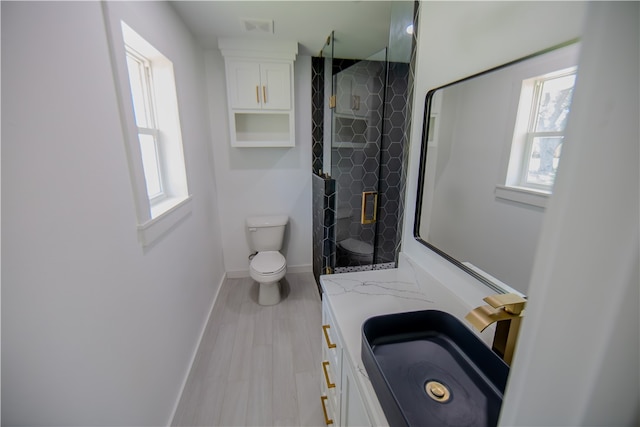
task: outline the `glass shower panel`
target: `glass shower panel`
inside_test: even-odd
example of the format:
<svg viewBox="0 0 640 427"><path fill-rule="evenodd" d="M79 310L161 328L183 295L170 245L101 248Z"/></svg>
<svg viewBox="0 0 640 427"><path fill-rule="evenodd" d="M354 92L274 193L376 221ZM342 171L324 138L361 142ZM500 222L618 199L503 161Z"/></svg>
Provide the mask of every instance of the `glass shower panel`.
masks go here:
<svg viewBox="0 0 640 427"><path fill-rule="evenodd" d="M345 267L369 265L374 264L377 233L376 230L379 212L378 200L381 142L384 112L384 96L386 77L386 48L373 57L363 60L333 59L333 81L334 98L332 111L331 154L331 175L336 183L336 267Z"/></svg>

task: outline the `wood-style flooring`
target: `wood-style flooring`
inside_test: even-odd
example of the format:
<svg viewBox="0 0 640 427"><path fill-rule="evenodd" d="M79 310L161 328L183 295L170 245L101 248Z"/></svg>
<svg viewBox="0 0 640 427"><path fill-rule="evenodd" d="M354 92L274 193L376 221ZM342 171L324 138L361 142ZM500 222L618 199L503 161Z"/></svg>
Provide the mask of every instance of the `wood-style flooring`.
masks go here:
<svg viewBox="0 0 640 427"><path fill-rule="evenodd" d="M176 426L323 426L324 419L320 403L321 323L321 301L312 273L287 274L281 283L283 300L275 306L261 306L257 304L258 286L251 278L225 279L215 304L172 424Z"/></svg>

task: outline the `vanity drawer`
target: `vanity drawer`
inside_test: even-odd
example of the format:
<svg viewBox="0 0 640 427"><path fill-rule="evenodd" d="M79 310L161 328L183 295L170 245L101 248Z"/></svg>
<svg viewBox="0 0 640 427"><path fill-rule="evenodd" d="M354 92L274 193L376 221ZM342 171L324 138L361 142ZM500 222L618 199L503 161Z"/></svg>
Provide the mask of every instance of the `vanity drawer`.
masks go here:
<svg viewBox="0 0 640 427"><path fill-rule="evenodd" d="M333 425L340 425L340 421L341 395L340 395L342 375L342 346L337 333L334 320L325 302L323 302L321 337L322 359L319 367L321 379L321 394L323 409L325 412L325 421L333 421Z"/></svg>
<svg viewBox="0 0 640 427"><path fill-rule="evenodd" d="M335 410L336 407L332 399L323 392L321 395L321 405L323 410L325 423L326 425L337 426L338 424L339 417Z"/></svg>
<svg viewBox="0 0 640 427"><path fill-rule="evenodd" d="M322 326L322 345L322 360L328 362L327 370L330 370L329 375L330 381L336 384L339 390L341 374L342 354L342 346L338 337L337 330L334 325L335 323L328 308L323 303Z"/></svg>
<svg viewBox="0 0 640 427"><path fill-rule="evenodd" d="M326 407L326 411L330 414L329 417L333 420L335 425L339 424L340 417L339 413L340 407L340 390L334 379L336 378L335 373L332 367L324 361L321 368L322 372L321 387L321 396L326 397L323 403Z"/></svg>
<svg viewBox="0 0 640 427"><path fill-rule="evenodd" d="M322 388L323 392L331 397L335 400L335 404L338 401L340 372L336 372L336 367L332 365L330 361L324 359L321 364L322 376Z"/></svg>

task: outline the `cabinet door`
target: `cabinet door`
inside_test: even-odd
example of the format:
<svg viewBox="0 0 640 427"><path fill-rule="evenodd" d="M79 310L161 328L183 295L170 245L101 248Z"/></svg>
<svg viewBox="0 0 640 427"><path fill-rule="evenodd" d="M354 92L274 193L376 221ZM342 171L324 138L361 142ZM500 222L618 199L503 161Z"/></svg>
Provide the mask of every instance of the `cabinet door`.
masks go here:
<svg viewBox="0 0 640 427"><path fill-rule="evenodd" d="M261 109L261 104L262 90L260 80L260 66L258 62L235 60L227 60L227 78L229 102L230 107L234 109Z"/></svg>
<svg viewBox="0 0 640 427"><path fill-rule="evenodd" d="M273 110L288 110L292 107L291 96L291 83L292 75L291 64L287 63L261 63L261 84L262 108Z"/></svg>
<svg viewBox="0 0 640 427"><path fill-rule="evenodd" d="M350 426L354 427L371 426L371 423L369 419L363 402L354 380L353 374L348 362L342 364L342 381L341 400L340 425L348 427Z"/></svg>

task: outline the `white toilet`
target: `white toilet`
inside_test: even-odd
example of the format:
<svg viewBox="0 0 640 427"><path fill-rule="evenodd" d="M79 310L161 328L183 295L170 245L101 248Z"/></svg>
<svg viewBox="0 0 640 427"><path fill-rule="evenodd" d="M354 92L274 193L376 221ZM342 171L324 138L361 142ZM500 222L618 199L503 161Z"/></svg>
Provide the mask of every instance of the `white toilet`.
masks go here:
<svg viewBox="0 0 640 427"><path fill-rule="evenodd" d="M359 240L358 238L350 237L350 229L353 223L357 223L357 219L353 219L351 209L347 208L343 208L337 210L336 251L338 265L343 266L357 266L373 264L373 256L374 248L370 243Z"/></svg>
<svg viewBox="0 0 640 427"><path fill-rule="evenodd" d="M279 282L286 274L286 259L279 251L282 247L285 228L289 218L283 214L278 216L258 216L246 218L246 224L249 234L249 240L252 252L258 252L250 261L250 277L259 283L259 291L258 304L263 305L273 305L280 302L281 296Z"/></svg>
<svg viewBox="0 0 640 427"><path fill-rule="evenodd" d="M373 263L373 246L369 243L353 238L347 238L337 243L337 255L342 262L347 264L347 266L354 266L369 265Z"/></svg>

